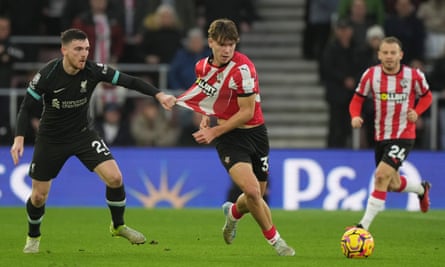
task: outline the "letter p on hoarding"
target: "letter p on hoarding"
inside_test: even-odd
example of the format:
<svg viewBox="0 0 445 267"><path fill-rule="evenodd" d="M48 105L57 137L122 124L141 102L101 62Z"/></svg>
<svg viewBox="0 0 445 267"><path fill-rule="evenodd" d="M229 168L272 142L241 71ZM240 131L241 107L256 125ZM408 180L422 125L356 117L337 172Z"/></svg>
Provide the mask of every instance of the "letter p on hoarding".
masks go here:
<svg viewBox="0 0 445 267"><path fill-rule="evenodd" d="M287 210L297 210L302 202L308 201L318 198L324 187L324 174L322 168L316 161L309 159L286 159L283 164L283 172L284 176L283 187L283 207ZM302 182L305 177L307 178L307 186L302 189Z"/></svg>

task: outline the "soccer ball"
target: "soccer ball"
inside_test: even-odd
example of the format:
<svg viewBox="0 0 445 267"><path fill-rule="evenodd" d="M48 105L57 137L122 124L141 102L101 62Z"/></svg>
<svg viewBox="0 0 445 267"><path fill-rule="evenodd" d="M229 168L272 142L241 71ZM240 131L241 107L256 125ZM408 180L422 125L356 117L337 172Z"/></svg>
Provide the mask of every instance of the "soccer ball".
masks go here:
<svg viewBox="0 0 445 267"><path fill-rule="evenodd" d="M341 239L341 248L344 255L348 258L367 258L373 253L374 249L374 240L370 232L364 229L356 227L354 227L347 230L343 235Z"/></svg>

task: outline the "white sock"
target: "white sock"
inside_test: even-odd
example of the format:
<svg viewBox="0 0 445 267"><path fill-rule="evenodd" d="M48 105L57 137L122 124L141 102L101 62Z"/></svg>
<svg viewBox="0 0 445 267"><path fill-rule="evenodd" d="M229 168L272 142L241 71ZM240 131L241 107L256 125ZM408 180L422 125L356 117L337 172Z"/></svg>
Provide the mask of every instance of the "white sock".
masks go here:
<svg viewBox="0 0 445 267"><path fill-rule="evenodd" d="M385 204L386 200L378 199L370 195L368 199L367 206L364 214L360 222L359 222L363 227L365 229L369 229L370 225L378 213L384 209Z"/></svg>
<svg viewBox="0 0 445 267"><path fill-rule="evenodd" d="M424 189L421 183L415 182L405 177L406 181L406 186L404 190L401 192L411 192L415 193L419 195L423 195L424 193Z"/></svg>

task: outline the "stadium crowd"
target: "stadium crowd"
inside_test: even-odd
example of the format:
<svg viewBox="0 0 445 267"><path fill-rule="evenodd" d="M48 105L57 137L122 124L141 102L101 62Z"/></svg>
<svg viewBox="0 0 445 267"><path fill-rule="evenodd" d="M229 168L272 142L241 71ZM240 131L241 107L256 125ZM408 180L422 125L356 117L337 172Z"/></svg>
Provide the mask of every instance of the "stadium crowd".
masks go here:
<svg viewBox="0 0 445 267"><path fill-rule="evenodd" d="M63 30L73 27L80 28L88 34L91 46L90 59L113 65L132 63L151 65L165 64L169 66L167 88L178 95L194 81L193 69L195 61L210 53L205 38L208 23L216 18L225 17L235 20L241 33L249 31L253 23L261 18L256 14L256 0L227 0L223 1L201 0L23 0L0 0L0 88L25 88L34 71L20 71L12 69L15 62L44 62L60 51L42 43L33 44L11 42L11 37L18 36L59 36ZM445 102L445 82L442 77L445 66L445 2L438 0L307 0L302 50L305 59L318 61L320 81L326 88L326 100L331 115L327 147L351 147L351 130L346 105L350 100L363 70L376 63L375 50L380 39L390 35L398 37L404 45L404 64L419 68L424 71L433 91L441 92L441 102ZM125 89L102 84L97 89L94 112L97 127L109 144L116 146L134 145L147 146L196 146L190 135L197 129L199 121L193 113L178 108L166 115L159 105L138 97L128 97ZM12 140L10 125L9 97L0 94L0 145L10 145ZM362 147L372 147L372 125L364 125L361 139ZM159 71L133 73L159 86ZM445 146L445 107L441 106L440 140L442 150ZM422 146L422 135L424 120L418 120L418 146ZM40 110L36 110L32 126L37 129ZM372 116L372 106L365 103L365 116ZM336 68L330 67L332 62L336 62Z"/></svg>

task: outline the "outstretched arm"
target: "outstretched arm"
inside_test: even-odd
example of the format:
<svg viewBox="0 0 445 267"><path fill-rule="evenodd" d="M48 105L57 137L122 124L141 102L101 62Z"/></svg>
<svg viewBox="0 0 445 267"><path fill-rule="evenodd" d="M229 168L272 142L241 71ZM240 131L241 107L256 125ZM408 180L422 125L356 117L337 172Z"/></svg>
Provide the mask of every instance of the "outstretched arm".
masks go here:
<svg viewBox="0 0 445 267"><path fill-rule="evenodd" d="M162 92L157 88L151 84L146 82L139 78L123 73L119 73L119 78L117 84L125 87L131 89L135 90L143 94L155 97L161 104L165 109L170 110L174 106L176 102L176 98L172 95L166 94Z"/></svg>

